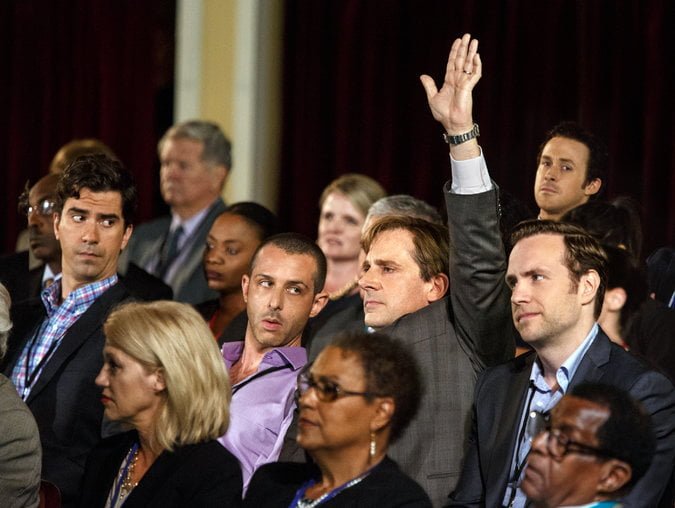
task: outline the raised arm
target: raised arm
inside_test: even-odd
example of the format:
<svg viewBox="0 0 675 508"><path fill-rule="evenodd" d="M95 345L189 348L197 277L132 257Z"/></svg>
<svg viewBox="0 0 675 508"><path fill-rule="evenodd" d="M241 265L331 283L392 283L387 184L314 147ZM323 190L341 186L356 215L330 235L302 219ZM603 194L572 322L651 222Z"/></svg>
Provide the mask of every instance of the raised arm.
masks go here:
<svg viewBox="0 0 675 508"><path fill-rule="evenodd" d="M482 65L478 49L478 39L471 40L470 34L466 34L460 39L456 39L453 44L448 58L444 80L442 87L438 89L433 79L427 75L419 76L426 93L430 109L434 118L441 124L449 136L460 135L471 131L474 125L472 114L473 101L472 96L472 90L481 78L482 72ZM480 150L476 138L457 145L450 144L450 153L455 160L464 160L480 156Z"/></svg>

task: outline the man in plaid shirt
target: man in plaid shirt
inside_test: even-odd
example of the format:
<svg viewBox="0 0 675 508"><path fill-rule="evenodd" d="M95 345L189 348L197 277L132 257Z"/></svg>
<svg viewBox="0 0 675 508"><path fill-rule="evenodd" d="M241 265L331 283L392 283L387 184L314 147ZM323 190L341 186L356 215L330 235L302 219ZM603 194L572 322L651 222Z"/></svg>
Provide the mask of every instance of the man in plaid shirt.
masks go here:
<svg viewBox="0 0 675 508"><path fill-rule="evenodd" d="M102 351L105 340L101 327L113 306L129 297L125 287L117 280L117 260L132 234L132 223L137 201L137 191L132 177L119 162L102 155L91 155L76 159L64 172L57 186L57 211L54 215L54 230L62 250L62 275L36 299L15 306L13 318L15 325L4 371L12 380L21 396L33 413L38 424L43 450L42 477L56 484L61 491L64 507L76 505L79 485L88 453L108 430L102 428L102 407L94 380L102 364Z"/></svg>

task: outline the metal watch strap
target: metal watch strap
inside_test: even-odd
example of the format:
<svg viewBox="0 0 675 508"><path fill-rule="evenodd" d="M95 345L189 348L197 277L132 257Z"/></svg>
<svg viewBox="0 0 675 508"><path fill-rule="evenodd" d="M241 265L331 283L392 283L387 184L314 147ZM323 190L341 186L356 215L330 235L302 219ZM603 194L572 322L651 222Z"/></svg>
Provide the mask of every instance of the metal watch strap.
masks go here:
<svg viewBox="0 0 675 508"><path fill-rule="evenodd" d="M480 136L479 126L476 122L470 131L469 131L459 135L450 135L446 133L443 133L443 138L446 143L452 145L458 145L476 137Z"/></svg>

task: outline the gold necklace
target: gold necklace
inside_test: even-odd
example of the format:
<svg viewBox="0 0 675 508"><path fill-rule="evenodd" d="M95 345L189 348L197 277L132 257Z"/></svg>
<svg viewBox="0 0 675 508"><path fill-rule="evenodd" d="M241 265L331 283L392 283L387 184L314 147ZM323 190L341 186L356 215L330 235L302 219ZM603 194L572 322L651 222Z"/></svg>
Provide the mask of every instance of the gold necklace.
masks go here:
<svg viewBox="0 0 675 508"><path fill-rule="evenodd" d="M136 449L132 460L127 470L125 477L121 486L121 490L120 494L122 498L138 485L138 481L134 482L132 480L133 475L138 459L139 453L139 449Z"/></svg>

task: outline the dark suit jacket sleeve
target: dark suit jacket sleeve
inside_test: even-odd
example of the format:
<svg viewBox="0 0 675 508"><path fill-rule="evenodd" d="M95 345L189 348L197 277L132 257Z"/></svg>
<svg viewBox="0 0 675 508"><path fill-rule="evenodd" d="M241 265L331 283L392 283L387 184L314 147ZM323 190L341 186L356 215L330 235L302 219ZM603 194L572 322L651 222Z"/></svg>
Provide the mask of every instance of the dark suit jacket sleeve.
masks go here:
<svg viewBox="0 0 675 508"><path fill-rule="evenodd" d="M622 500L626 507L640 506L651 507L661 506L673 507L672 493L673 467L675 456L675 393L673 386L667 378L661 374L653 371L648 371L637 378L630 390L631 395L641 401L647 411L651 415L653 427L657 438L656 452L650 468L642 479L637 483L628 496ZM659 505L659 500L667 489L669 487L669 499L662 499Z"/></svg>
<svg viewBox="0 0 675 508"><path fill-rule="evenodd" d="M498 204L498 191L496 186L488 192L466 195L449 192L449 184L445 184L445 191L450 241L450 296L455 317L454 326L463 348L471 360L475 371L480 372L487 367L507 360L514 356L514 330L511 319L510 302L510 292L505 282L506 259L499 227Z"/></svg>

